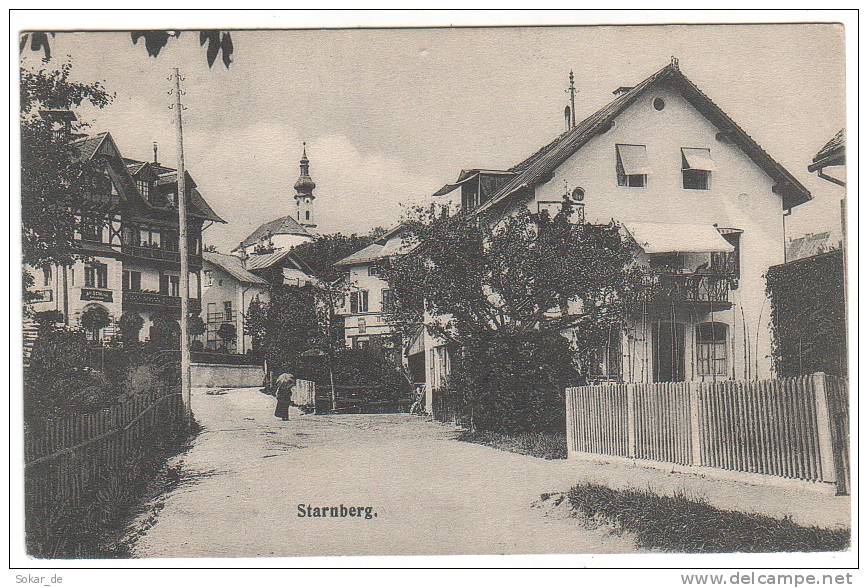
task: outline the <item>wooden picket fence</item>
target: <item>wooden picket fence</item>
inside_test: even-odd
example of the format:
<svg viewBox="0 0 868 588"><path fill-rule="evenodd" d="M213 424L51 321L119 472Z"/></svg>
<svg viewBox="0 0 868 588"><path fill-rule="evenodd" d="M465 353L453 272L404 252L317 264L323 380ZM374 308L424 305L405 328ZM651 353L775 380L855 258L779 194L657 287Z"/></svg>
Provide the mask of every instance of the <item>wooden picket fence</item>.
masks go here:
<svg viewBox="0 0 868 588"><path fill-rule="evenodd" d="M316 385L313 381L298 379L295 385L292 396L292 402L299 406L316 407Z"/></svg>
<svg viewBox="0 0 868 588"><path fill-rule="evenodd" d="M24 438L25 468L25 496L30 508L54 504L80 505L87 492L104 476L141 458L143 445L176 434L183 422L184 410L180 392L157 389L137 394L100 411L48 420L26 430Z"/></svg>
<svg viewBox="0 0 868 588"><path fill-rule="evenodd" d="M585 386L566 389L568 454L593 454L768 475L837 485L838 493L849 493L850 483L849 458L849 412L846 380L819 373L800 377L759 381L682 382Z"/></svg>

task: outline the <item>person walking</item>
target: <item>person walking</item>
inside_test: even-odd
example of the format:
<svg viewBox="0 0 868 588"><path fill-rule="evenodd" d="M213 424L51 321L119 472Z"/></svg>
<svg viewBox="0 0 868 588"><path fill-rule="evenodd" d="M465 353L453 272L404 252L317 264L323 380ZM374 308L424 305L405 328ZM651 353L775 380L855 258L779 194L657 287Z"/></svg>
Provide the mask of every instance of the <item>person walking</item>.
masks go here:
<svg viewBox="0 0 868 588"><path fill-rule="evenodd" d="M277 404L275 410L274 415L282 420L287 421L289 417L289 409L291 402L293 390L296 380L295 376L290 373L283 373L276 379L276 390L275 395L277 400Z"/></svg>

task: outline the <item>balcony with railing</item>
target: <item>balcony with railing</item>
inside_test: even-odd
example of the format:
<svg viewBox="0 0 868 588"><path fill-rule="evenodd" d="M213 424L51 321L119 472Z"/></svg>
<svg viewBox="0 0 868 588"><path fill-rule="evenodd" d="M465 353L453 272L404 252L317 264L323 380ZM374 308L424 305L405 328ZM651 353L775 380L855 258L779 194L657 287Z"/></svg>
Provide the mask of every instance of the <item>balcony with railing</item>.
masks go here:
<svg viewBox="0 0 868 588"><path fill-rule="evenodd" d="M207 313L206 322L209 324L221 324L224 322L235 322L237 318L237 311L225 311L221 312L211 312Z"/></svg>
<svg viewBox="0 0 868 588"><path fill-rule="evenodd" d="M145 245L141 246L124 243L121 247L121 252L125 255L139 259L166 262L173 264L180 264L180 254L177 248L173 248L150 245ZM201 266L202 260L201 253L196 253L191 250L188 254L188 259L191 265L196 266Z"/></svg>
<svg viewBox="0 0 868 588"><path fill-rule="evenodd" d="M736 286L735 277L731 273L713 272L677 272L655 271L645 281L645 290L639 300L644 303L659 304L681 304L724 309L731 308L730 291Z"/></svg>
<svg viewBox="0 0 868 588"><path fill-rule="evenodd" d="M163 293L145 290L140 291L125 289L123 292L123 306L133 308L137 307L146 308L157 308L180 309L181 303L181 297ZM198 313L201 309L201 301L197 298L188 298L189 311Z"/></svg>

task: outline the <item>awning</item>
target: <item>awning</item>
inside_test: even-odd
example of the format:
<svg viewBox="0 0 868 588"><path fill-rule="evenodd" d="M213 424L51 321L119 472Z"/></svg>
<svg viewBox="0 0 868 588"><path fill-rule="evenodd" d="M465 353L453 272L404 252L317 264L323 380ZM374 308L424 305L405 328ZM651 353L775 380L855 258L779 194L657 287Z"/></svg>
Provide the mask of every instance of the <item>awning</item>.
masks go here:
<svg viewBox="0 0 868 588"><path fill-rule="evenodd" d="M477 172L457 182L451 184L447 184L433 194L433 196L441 196L451 192L463 184L471 181L476 179L480 174Z"/></svg>
<svg viewBox="0 0 868 588"><path fill-rule="evenodd" d="M682 148L682 152L684 160L685 169L708 171L715 171L716 169L714 161L711 157L709 149L701 148Z"/></svg>
<svg viewBox="0 0 868 588"><path fill-rule="evenodd" d="M417 331L412 336L410 343L407 347L406 352L406 356L411 356L425 351L424 344L424 334L425 330L424 327L419 327Z"/></svg>
<svg viewBox="0 0 868 588"><path fill-rule="evenodd" d="M707 224L652 223L627 221L622 224L637 243L648 254L667 253L696 253L733 252L735 247L724 239L714 225Z"/></svg>
<svg viewBox="0 0 868 588"><path fill-rule="evenodd" d="M647 175L651 172L648 162L646 146L642 145L628 145L620 144L616 146L624 174L627 175Z"/></svg>

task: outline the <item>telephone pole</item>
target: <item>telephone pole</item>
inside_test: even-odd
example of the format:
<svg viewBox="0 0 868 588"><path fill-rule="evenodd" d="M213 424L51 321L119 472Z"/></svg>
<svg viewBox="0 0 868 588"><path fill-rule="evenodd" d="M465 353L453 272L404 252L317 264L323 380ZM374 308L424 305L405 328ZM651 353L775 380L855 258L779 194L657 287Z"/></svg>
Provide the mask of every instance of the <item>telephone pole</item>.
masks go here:
<svg viewBox="0 0 868 588"><path fill-rule="evenodd" d="M189 428L192 420L191 399L190 356L188 335L189 329L189 269L186 203L187 199L186 190L185 163L183 145L182 103L181 78L178 68L174 68L175 118L177 158L177 174L179 233L180 277L180 313L181 339L180 343L181 359L181 390L184 409L185 425Z"/></svg>
<svg viewBox="0 0 868 588"><path fill-rule="evenodd" d="M570 82L568 90L570 97L570 114L571 118L570 123L570 128L574 128L576 126L575 107L575 98L576 90L574 80L574 74L571 69L569 76L569 80Z"/></svg>

